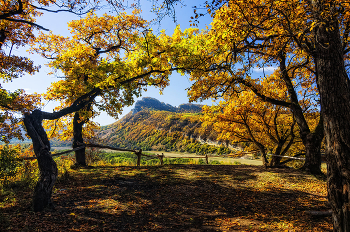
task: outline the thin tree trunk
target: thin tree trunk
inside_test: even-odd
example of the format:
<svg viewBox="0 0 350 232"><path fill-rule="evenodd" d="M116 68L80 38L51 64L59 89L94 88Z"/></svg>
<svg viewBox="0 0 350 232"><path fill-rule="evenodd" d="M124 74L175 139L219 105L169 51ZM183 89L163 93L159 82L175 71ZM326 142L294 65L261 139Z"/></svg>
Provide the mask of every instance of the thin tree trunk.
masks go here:
<svg viewBox="0 0 350 232"><path fill-rule="evenodd" d="M42 125L42 112L39 110L35 110L30 114L26 114L24 118L24 124L27 130L28 135L31 137L33 144L34 151L37 158L40 172L40 176L35 188L34 192L33 201L33 207L35 212L42 211L43 209L48 207L53 208L53 204L51 199L52 191L54 185L58 175L58 171L57 166L55 162L51 156L50 149L50 144L45 131Z"/></svg>
<svg viewBox="0 0 350 232"><path fill-rule="evenodd" d="M319 26L315 30L316 51L314 52L316 68L318 74L317 83L320 94L321 104L321 110L324 120L324 128L326 141L327 171L328 199L331 205L333 212L333 221L334 231L342 232L346 232L350 231L350 135L349 131L350 125L350 96L348 75L347 75L344 64L343 48L339 31L338 19L332 18L325 22L319 15L325 7L323 1L313 1L315 18L320 17L318 22Z"/></svg>
<svg viewBox="0 0 350 232"><path fill-rule="evenodd" d="M78 121L80 120L80 116L79 112L76 112L73 119L73 148L75 148L81 146L84 142L82 132L85 121ZM85 148L75 151L76 163L78 165L82 166L86 166L86 161Z"/></svg>

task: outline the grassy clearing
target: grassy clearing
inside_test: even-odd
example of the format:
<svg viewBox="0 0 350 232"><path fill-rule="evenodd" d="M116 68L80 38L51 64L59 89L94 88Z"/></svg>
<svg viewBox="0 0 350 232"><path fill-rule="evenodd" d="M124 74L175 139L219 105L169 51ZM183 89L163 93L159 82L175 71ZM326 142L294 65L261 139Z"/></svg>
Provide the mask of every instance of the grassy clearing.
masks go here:
<svg viewBox="0 0 350 232"><path fill-rule="evenodd" d="M123 156L124 162L120 162L120 156L104 154L104 159L95 159L94 166L84 169L72 170L69 166L74 163L70 156L60 157L56 159L59 169L59 178L54 188L53 199L56 205L56 210L39 213L34 213L31 209L31 197L33 185L24 185L20 178L3 188L0 197L0 231L332 231L331 218L313 218L305 212L315 210L327 210L326 187L326 182L292 169L265 169L260 166L238 165L214 165L182 164L158 166L125 166L129 161L124 159L133 157ZM111 163L112 159L117 162Z"/></svg>
<svg viewBox="0 0 350 232"><path fill-rule="evenodd" d="M261 160L259 159L250 160L250 159L231 158L220 156L210 156L209 154L209 161L214 161L215 163L219 162L220 164L231 165L243 164L250 165L263 165ZM150 151L150 153L157 154L164 154L165 157L180 157L178 158L185 157L197 157L200 155L194 154L182 153L170 152L166 152L160 151L162 152L156 151Z"/></svg>

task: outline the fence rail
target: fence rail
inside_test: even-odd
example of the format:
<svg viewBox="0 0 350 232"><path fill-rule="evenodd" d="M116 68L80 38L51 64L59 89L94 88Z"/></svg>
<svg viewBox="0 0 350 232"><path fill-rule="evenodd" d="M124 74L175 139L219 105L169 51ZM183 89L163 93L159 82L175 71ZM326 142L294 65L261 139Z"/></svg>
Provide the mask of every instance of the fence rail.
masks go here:
<svg viewBox="0 0 350 232"><path fill-rule="evenodd" d="M179 157L165 156L162 152L162 155L156 154L155 156L142 153L142 149L138 150L126 149L122 148L118 148L105 145L95 144L83 144L82 146L66 151L58 153L53 154L52 157L57 156L82 149L86 147L97 148L101 148L119 151L124 151L136 153L134 154L137 155L137 166L140 166L141 160L141 156L144 156L152 158L157 158L160 160L160 164L163 165L164 163L163 159L166 158L200 158L205 159L207 165L208 163L209 165L209 157L208 155L195 157ZM255 154L259 152L260 151L253 151L249 152L238 152L233 155L227 155L228 158L232 158L233 156L237 156L237 154L241 155L248 154ZM305 160L305 158L294 157L288 156L283 156L271 154L266 154L269 156L274 156L286 158L291 159ZM33 160L38 158L36 157L26 157L22 158L19 158L19 160Z"/></svg>
<svg viewBox="0 0 350 232"><path fill-rule="evenodd" d="M305 158L294 157L288 156L283 156L271 154L266 154L269 156L273 156L287 158L292 159L305 160Z"/></svg>
<svg viewBox="0 0 350 232"><path fill-rule="evenodd" d="M203 158L205 159L207 164L209 163L208 157L207 155L200 157L165 157L163 153L160 155L156 154L155 156L142 153L142 149L138 150L140 151L135 150L119 148L117 148L109 146L97 144L85 144L81 146L70 150L58 153L52 154L52 157L57 156L82 149L86 147L92 147L101 148L119 151L124 151L136 153L134 154L137 155L137 166L140 166L141 160L141 156L144 156L152 158L158 158L162 166L164 163L163 159L166 158ZM38 158L36 157L26 157L22 158L19 158L19 160L33 160Z"/></svg>

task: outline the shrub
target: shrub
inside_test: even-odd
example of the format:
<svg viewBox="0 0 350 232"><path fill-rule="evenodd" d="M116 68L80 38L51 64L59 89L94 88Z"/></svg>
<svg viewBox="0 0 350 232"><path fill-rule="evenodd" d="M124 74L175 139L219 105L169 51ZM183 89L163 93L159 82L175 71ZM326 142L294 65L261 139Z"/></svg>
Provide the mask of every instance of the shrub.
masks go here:
<svg viewBox="0 0 350 232"><path fill-rule="evenodd" d="M100 157L101 151L101 149L93 148L87 148L86 151L86 162L89 166L90 165L97 163L102 160L101 155Z"/></svg>
<svg viewBox="0 0 350 232"><path fill-rule="evenodd" d="M9 177L14 177L17 173L19 168L22 164L22 163L19 159L18 155L20 152L20 146L13 146L5 145L0 147L0 180L5 183Z"/></svg>
<svg viewBox="0 0 350 232"><path fill-rule="evenodd" d="M220 162L216 160L213 160L209 162L209 164L214 165L220 165L221 163Z"/></svg>

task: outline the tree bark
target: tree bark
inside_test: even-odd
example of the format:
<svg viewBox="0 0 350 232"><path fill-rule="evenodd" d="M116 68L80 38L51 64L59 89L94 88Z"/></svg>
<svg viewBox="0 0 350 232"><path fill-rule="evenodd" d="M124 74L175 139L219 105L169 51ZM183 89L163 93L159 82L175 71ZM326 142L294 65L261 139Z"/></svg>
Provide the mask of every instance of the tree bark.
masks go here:
<svg viewBox="0 0 350 232"><path fill-rule="evenodd" d="M283 50L280 55L280 67L282 74L282 78L287 87L291 102L290 108L292 111L300 130L300 136L304 145L305 149L305 162L302 169L312 174L317 175L322 174L321 169L321 154L320 150L323 137L324 137L322 115L317 126L314 133L313 131L312 133L306 120L302 109L299 103L298 97L291 79L288 73L286 66L286 55Z"/></svg>
<svg viewBox="0 0 350 232"><path fill-rule="evenodd" d="M33 207L35 212L42 211L46 208L54 208L51 198L52 190L58 175L58 171L57 166L50 153L50 144L45 130L42 125L42 120L45 119L53 120L77 111L81 109L93 101L96 96L100 94L100 89L95 89L80 97L70 106L56 112L50 113L39 110L35 110L29 114L25 114L23 121L28 134L32 139L34 151L38 161L40 176L34 191L33 202Z"/></svg>
<svg viewBox="0 0 350 232"><path fill-rule="evenodd" d="M268 161L265 147L261 144L257 143L255 143L258 147L259 151L260 151L263 164L266 169L269 165L269 162Z"/></svg>
<svg viewBox="0 0 350 232"><path fill-rule="evenodd" d="M300 136L305 147L305 162L303 168L301 168L305 170L312 174L317 175L322 174L320 166L321 162L321 156L320 149L322 140L324 136L322 124L322 118L319 122L317 128L321 128L315 132L311 132L306 120L302 109L299 103L298 96L295 90L291 79L288 74L286 66L286 54L282 51L279 57L280 64L280 68L282 75L282 79L287 87L288 92L290 96L290 102L285 101L272 98L267 96L263 94L248 81L243 78L239 79L239 82L243 84L249 88L262 100L268 102L272 104L290 108L292 111L298 125L300 132Z"/></svg>
<svg viewBox="0 0 350 232"><path fill-rule="evenodd" d="M324 8L322 1L313 1L315 19L318 19L319 26L315 29L315 49L314 53L316 68L318 74L317 83L320 94L321 104L321 112L324 118L324 127L326 142L327 172L328 198L332 208L333 214L332 216L333 220L334 231L343 232L350 231L350 135L349 131L350 125L350 103L349 78L346 72L344 64L343 48L340 35L338 20L334 17L327 19L321 18L320 14Z"/></svg>
<svg viewBox="0 0 350 232"><path fill-rule="evenodd" d="M305 162L302 168L304 170L312 174L317 175L321 175L323 174L320 168L321 166L321 151L320 153L321 148L321 144L323 135L321 139L320 136L316 133L308 133L303 139L303 143L305 147Z"/></svg>
<svg viewBox="0 0 350 232"><path fill-rule="evenodd" d="M35 212L41 211L46 207L53 208L53 204L51 199L52 191L54 185L58 175L58 171L57 166L51 155L50 150L50 144L45 131L42 125L42 113L40 110L36 110L29 114L25 115L24 119L24 123L28 134L32 139L34 151L37 158L40 172L40 176L35 188L34 192L33 201L33 207Z"/></svg>
<svg viewBox="0 0 350 232"><path fill-rule="evenodd" d="M280 160L281 162L282 157L274 156L272 156L269 164L270 167L275 167L280 165Z"/></svg>
<svg viewBox="0 0 350 232"><path fill-rule="evenodd" d="M75 148L83 145L84 143L83 136L82 134L83 126L85 123L85 121L78 121L80 120L80 116L79 112L76 112L73 119L73 148ZM85 153L86 149L84 148L76 151L75 150L76 164L82 166L86 166L86 157Z"/></svg>

